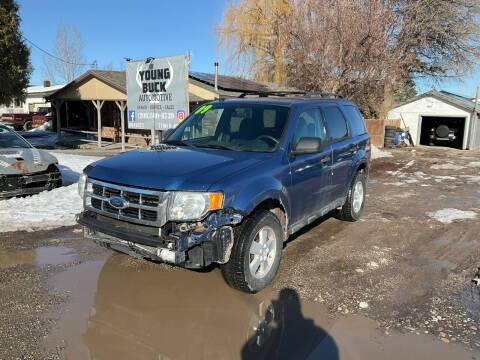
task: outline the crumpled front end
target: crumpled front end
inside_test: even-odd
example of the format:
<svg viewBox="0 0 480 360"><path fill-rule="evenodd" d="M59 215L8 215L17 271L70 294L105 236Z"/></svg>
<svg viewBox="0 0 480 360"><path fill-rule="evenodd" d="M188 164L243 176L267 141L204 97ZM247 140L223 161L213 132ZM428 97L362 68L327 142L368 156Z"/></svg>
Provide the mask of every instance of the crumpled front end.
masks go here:
<svg viewBox="0 0 480 360"><path fill-rule="evenodd" d="M0 149L0 197L11 197L23 195L32 195L47 190L51 190L62 185L61 173L56 165L57 159L53 156L41 150L32 148L18 149Z"/></svg>
<svg viewBox="0 0 480 360"><path fill-rule="evenodd" d="M178 265L188 268L201 268L213 263L228 263L233 244L234 238L233 228L242 221L243 216L230 209L226 209L211 214L202 221L180 223L170 222L159 228L122 221L87 210L80 214L77 220L84 228L84 236L103 246L134 256Z"/></svg>
<svg viewBox="0 0 480 360"><path fill-rule="evenodd" d="M30 195L39 193L46 190L51 190L62 185L61 184L62 180L60 171L56 167L55 165L51 165L46 171L31 174L19 175L0 175L0 198L5 197L13 197L23 195Z"/></svg>

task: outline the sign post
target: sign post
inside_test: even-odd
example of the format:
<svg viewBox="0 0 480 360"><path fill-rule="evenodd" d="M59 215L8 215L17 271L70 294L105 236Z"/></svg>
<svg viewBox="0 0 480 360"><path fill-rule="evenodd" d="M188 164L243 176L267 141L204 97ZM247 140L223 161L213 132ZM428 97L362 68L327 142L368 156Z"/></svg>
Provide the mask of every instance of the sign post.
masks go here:
<svg viewBox="0 0 480 360"><path fill-rule="evenodd" d="M189 111L188 88L188 69L189 63L186 54L168 57L156 58L148 58L144 60L127 62L126 69L127 91L128 125L129 129L138 129L151 130L153 143L157 129L163 131L175 127L188 116Z"/></svg>

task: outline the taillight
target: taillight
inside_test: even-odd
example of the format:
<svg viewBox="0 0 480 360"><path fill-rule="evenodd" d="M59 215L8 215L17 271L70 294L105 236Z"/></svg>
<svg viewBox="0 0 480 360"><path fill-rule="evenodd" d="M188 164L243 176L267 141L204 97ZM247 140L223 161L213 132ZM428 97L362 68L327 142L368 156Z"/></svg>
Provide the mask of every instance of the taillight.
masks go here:
<svg viewBox="0 0 480 360"><path fill-rule="evenodd" d="M366 144L365 150L367 153L369 157L370 160L371 158L371 142L370 138L368 138Z"/></svg>

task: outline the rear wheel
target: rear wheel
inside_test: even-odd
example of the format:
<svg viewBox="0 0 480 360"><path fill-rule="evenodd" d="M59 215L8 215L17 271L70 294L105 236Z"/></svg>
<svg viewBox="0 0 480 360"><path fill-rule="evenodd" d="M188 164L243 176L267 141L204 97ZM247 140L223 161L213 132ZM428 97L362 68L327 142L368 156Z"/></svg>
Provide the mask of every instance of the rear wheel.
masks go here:
<svg viewBox="0 0 480 360"><path fill-rule="evenodd" d="M222 274L227 283L232 287L238 290L250 293L255 293L266 287L273 279L278 269L280 261L283 244L283 231L280 223L277 217L271 212L265 210L256 213L252 216L246 219L245 223L235 229L235 238L229 262L225 264L221 265Z"/></svg>
<svg viewBox="0 0 480 360"><path fill-rule="evenodd" d="M338 218L345 221L349 221L353 222L358 220L361 216L363 212L365 200L366 190L366 179L364 173L360 171L356 174L348 192L346 202L339 211L337 215Z"/></svg>

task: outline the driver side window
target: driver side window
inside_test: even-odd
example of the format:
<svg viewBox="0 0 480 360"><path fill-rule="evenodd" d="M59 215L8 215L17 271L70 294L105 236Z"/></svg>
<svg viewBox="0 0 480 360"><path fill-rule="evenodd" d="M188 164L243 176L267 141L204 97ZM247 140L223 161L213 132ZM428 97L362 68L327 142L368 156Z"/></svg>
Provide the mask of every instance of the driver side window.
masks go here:
<svg viewBox="0 0 480 360"><path fill-rule="evenodd" d="M320 138L323 143L324 137L324 130L322 118L319 109L310 109L301 113L298 118L294 138L294 145L296 146L301 138L306 137L315 137Z"/></svg>

